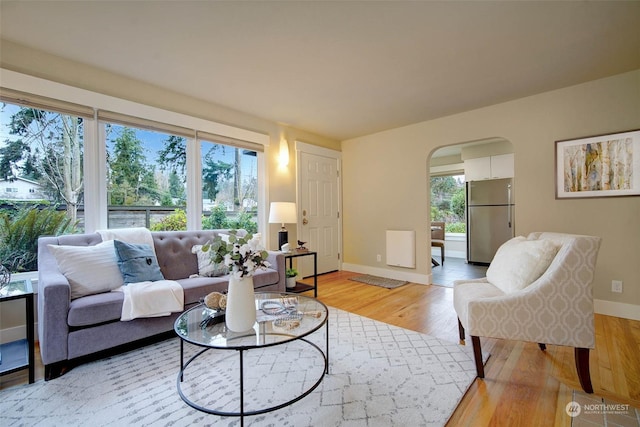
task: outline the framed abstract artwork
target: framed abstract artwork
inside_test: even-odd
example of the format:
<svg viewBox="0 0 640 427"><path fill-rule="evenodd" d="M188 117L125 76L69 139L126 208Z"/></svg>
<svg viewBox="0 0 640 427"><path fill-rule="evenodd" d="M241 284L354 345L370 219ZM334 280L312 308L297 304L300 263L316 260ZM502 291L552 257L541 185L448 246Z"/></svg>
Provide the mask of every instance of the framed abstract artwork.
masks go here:
<svg viewBox="0 0 640 427"><path fill-rule="evenodd" d="M557 141L555 143L556 175L555 179L556 189L556 199L582 198L624 196L635 196L640 195L640 130L633 130L624 132Z"/></svg>

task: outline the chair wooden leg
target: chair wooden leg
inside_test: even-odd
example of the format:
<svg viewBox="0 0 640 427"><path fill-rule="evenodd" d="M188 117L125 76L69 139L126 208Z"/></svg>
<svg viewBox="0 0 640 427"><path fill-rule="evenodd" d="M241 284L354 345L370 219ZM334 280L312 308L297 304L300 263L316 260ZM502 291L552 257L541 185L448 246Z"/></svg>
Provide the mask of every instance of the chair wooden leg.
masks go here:
<svg viewBox="0 0 640 427"><path fill-rule="evenodd" d="M484 368L482 360L482 354L480 341L479 337L475 336L471 336L474 354L475 364L476 364L477 376L480 378L484 378Z"/></svg>
<svg viewBox="0 0 640 427"><path fill-rule="evenodd" d="M443 264L445 260L445 251L444 247L441 247L441 263Z"/></svg>
<svg viewBox="0 0 640 427"><path fill-rule="evenodd" d="M465 339L465 332L464 327L461 323L459 318L458 317L458 322L459 334L460 340L464 341Z"/></svg>
<svg viewBox="0 0 640 427"><path fill-rule="evenodd" d="M587 393L593 393L593 389L590 376L589 357L589 348L576 348L574 349L576 367L580 383L583 389Z"/></svg>
<svg viewBox="0 0 640 427"><path fill-rule="evenodd" d="M546 344L542 343L538 343L539 348L543 351L547 350L546 349Z"/></svg>

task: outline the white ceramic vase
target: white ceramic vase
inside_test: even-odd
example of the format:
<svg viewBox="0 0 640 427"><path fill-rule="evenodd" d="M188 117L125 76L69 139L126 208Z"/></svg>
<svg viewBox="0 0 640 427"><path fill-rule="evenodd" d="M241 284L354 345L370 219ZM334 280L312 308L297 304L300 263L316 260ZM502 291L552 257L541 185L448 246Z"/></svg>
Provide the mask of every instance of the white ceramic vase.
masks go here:
<svg viewBox="0 0 640 427"><path fill-rule="evenodd" d="M247 277L239 278L230 277L227 298L227 303L225 313L225 324L228 329L235 332L242 332L253 328L256 320L256 309L254 292L253 277Z"/></svg>

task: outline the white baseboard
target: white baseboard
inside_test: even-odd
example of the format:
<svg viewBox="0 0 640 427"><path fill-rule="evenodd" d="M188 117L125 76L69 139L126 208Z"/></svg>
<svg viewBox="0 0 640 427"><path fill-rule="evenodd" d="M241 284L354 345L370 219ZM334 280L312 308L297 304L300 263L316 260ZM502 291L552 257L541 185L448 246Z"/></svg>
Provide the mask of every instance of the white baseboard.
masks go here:
<svg viewBox="0 0 640 427"><path fill-rule="evenodd" d="M0 344L3 344L23 339L25 339L27 335L26 332L26 325L21 325L13 327L4 329L0 329ZM34 326L34 332L35 342L38 342L37 323Z"/></svg>
<svg viewBox="0 0 640 427"><path fill-rule="evenodd" d="M594 302L594 309L595 313L616 317L640 321L640 306L638 305L601 300L596 299Z"/></svg>
<svg viewBox="0 0 640 427"><path fill-rule="evenodd" d="M414 283L427 285L431 283L431 275L420 274L406 271L394 270L383 268L346 263L342 263L342 270L349 271L357 273L374 275L377 276L391 279L404 280Z"/></svg>

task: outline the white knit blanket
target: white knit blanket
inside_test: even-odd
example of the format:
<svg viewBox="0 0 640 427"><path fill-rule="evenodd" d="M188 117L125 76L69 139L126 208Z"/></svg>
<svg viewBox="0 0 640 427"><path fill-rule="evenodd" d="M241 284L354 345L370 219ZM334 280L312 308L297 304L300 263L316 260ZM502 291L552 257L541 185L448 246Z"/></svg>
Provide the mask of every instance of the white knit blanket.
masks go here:
<svg viewBox="0 0 640 427"><path fill-rule="evenodd" d="M121 316L121 321L126 321L144 317L154 317L167 316L174 312L182 311L184 306L184 295L182 287L176 282L171 280L162 280L158 281L149 281L132 283L113 290L125 293Z"/></svg>
<svg viewBox="0 0 640 427"><path fill-rule="evenodd" d="M133 227L131 228L96 230L101 236L103 241L112 240L118 240L132 244L148 244L155 253L155 249L152 234L147 228L141 227Z"/></svg>
<svg viewBox="0 0 640 427"><path fill-rule="evenodd" d="M128 284L114 290L125 293L121 316L122 321L132 320L136 318L166 316L173 312L183 311L184 305L184 293L182 288L177 282L169 280L147 281ZM97 230L104 241L116 239L130 244L148 244L155 253L155 249L151 232L142 226L132 228Z"/></svg>

